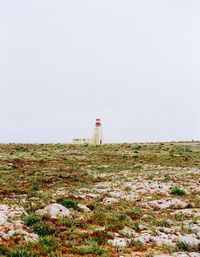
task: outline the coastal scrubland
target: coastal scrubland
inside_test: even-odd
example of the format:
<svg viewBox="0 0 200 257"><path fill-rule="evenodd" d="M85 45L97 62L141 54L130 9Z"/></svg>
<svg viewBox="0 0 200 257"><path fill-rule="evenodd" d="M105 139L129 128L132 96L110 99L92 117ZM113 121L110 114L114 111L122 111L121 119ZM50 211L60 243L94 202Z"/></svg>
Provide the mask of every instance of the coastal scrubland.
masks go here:
<svg viewBox="0 0 200 257"><path fill-rule="evenodd" d="M101 146L60 144L0 144L0 256L17 257L33 257L46 256L57 257L68 256L72 257L81 256L130 256L200 256L200 142L180 142L175 143L121 144L106 144Z"/></svg>

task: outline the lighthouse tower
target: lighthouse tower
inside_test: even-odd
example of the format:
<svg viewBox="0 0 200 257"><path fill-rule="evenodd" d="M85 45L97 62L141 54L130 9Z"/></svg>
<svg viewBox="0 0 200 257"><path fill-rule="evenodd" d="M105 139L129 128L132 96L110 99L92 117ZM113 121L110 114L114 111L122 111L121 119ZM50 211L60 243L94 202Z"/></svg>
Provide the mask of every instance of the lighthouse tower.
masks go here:
<svg viewBox="0 0 200 257"><path fill-rule="evenodd" d="M101 145L103 143L102 132L102 124L101 119L97 118L96 121L94 131L93 141L94 145Z"/></svg>

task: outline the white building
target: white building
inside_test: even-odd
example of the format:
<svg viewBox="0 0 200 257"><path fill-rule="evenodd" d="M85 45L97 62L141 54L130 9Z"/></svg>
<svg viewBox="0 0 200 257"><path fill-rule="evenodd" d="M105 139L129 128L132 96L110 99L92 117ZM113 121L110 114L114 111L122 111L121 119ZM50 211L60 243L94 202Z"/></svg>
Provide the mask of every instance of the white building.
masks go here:
<svg viewBox="0 0 200 257"><path fill-rule="evenodd" d="M93 143L93 139L91 138L74 138L73 140L73 144L92 144Z"/></svg>
<svg viewBox="0 0 200 257"><path fill-rule="evenodd" d="M101 145L103 143L102 128L102 124L101 119L97 118L99 119L96 119L94 131L93 136L93 138L74 138L73 140L73 144L78 144L78 145L82 144L86 144Z"/></svg>

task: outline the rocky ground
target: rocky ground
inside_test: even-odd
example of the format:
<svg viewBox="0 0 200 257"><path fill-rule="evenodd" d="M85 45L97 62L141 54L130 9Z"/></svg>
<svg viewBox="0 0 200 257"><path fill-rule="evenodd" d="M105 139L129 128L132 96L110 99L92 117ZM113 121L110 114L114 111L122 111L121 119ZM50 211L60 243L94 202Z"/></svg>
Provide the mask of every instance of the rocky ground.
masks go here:
<svg viewBox="0 0 200 257"><path fill-rule="evenodd" d="M122 256L126 257L137 256L173 256L182 257L187 256L196 257L200 256L200 143L161 143L159 144L127 144L95 146L53 145L0 145L0 256L16 257L37 256Z"/></svg>

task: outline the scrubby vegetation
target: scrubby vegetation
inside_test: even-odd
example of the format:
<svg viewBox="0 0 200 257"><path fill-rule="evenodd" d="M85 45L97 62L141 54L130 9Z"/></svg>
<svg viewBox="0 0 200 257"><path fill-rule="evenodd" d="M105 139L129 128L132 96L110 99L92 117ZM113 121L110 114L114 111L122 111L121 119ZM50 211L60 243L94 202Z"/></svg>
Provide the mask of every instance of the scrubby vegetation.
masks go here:
<svg viewBox="0 0 200 257"><path fill-rule="evenodd" d="M68 256L72 257L85 256L102 256L106 257L121 256L134 256L134 252L141 256L154 256L164 253L170 253L178 251L194 251L199 252L200 246L200 241L195 235L196 229L200 228L200 186L200 143L159 143L157 144L126 144L94 146L88 145L81 146L56 144L26 145L14 144L0 145L0 197L2 208L8 207L12 213L5 222L0 224L0 256L15 257L38 257L42 256L57 257ZM69 210L70 215L56 217L38 212L53 203L58 204ZM199 245L192 246L187 242L181 241L178 235L194 235L194 240L199 240ZM164 246L166 242L159 244L163 234L174 239L172 246ZM32 234L40 236L30 242ZM12 235L10 226L18 231ZM21 220L21 225L14 222ZM0 216L3 211L0 207Z"/></svg>
<svg viewBox="0 0 200 257"><path fill-rule="evenodd" d="M171 194L176 195L182 196L186 194L186 191L185 190L180 188L174 187L173 189L172 187Z"/></svg>

